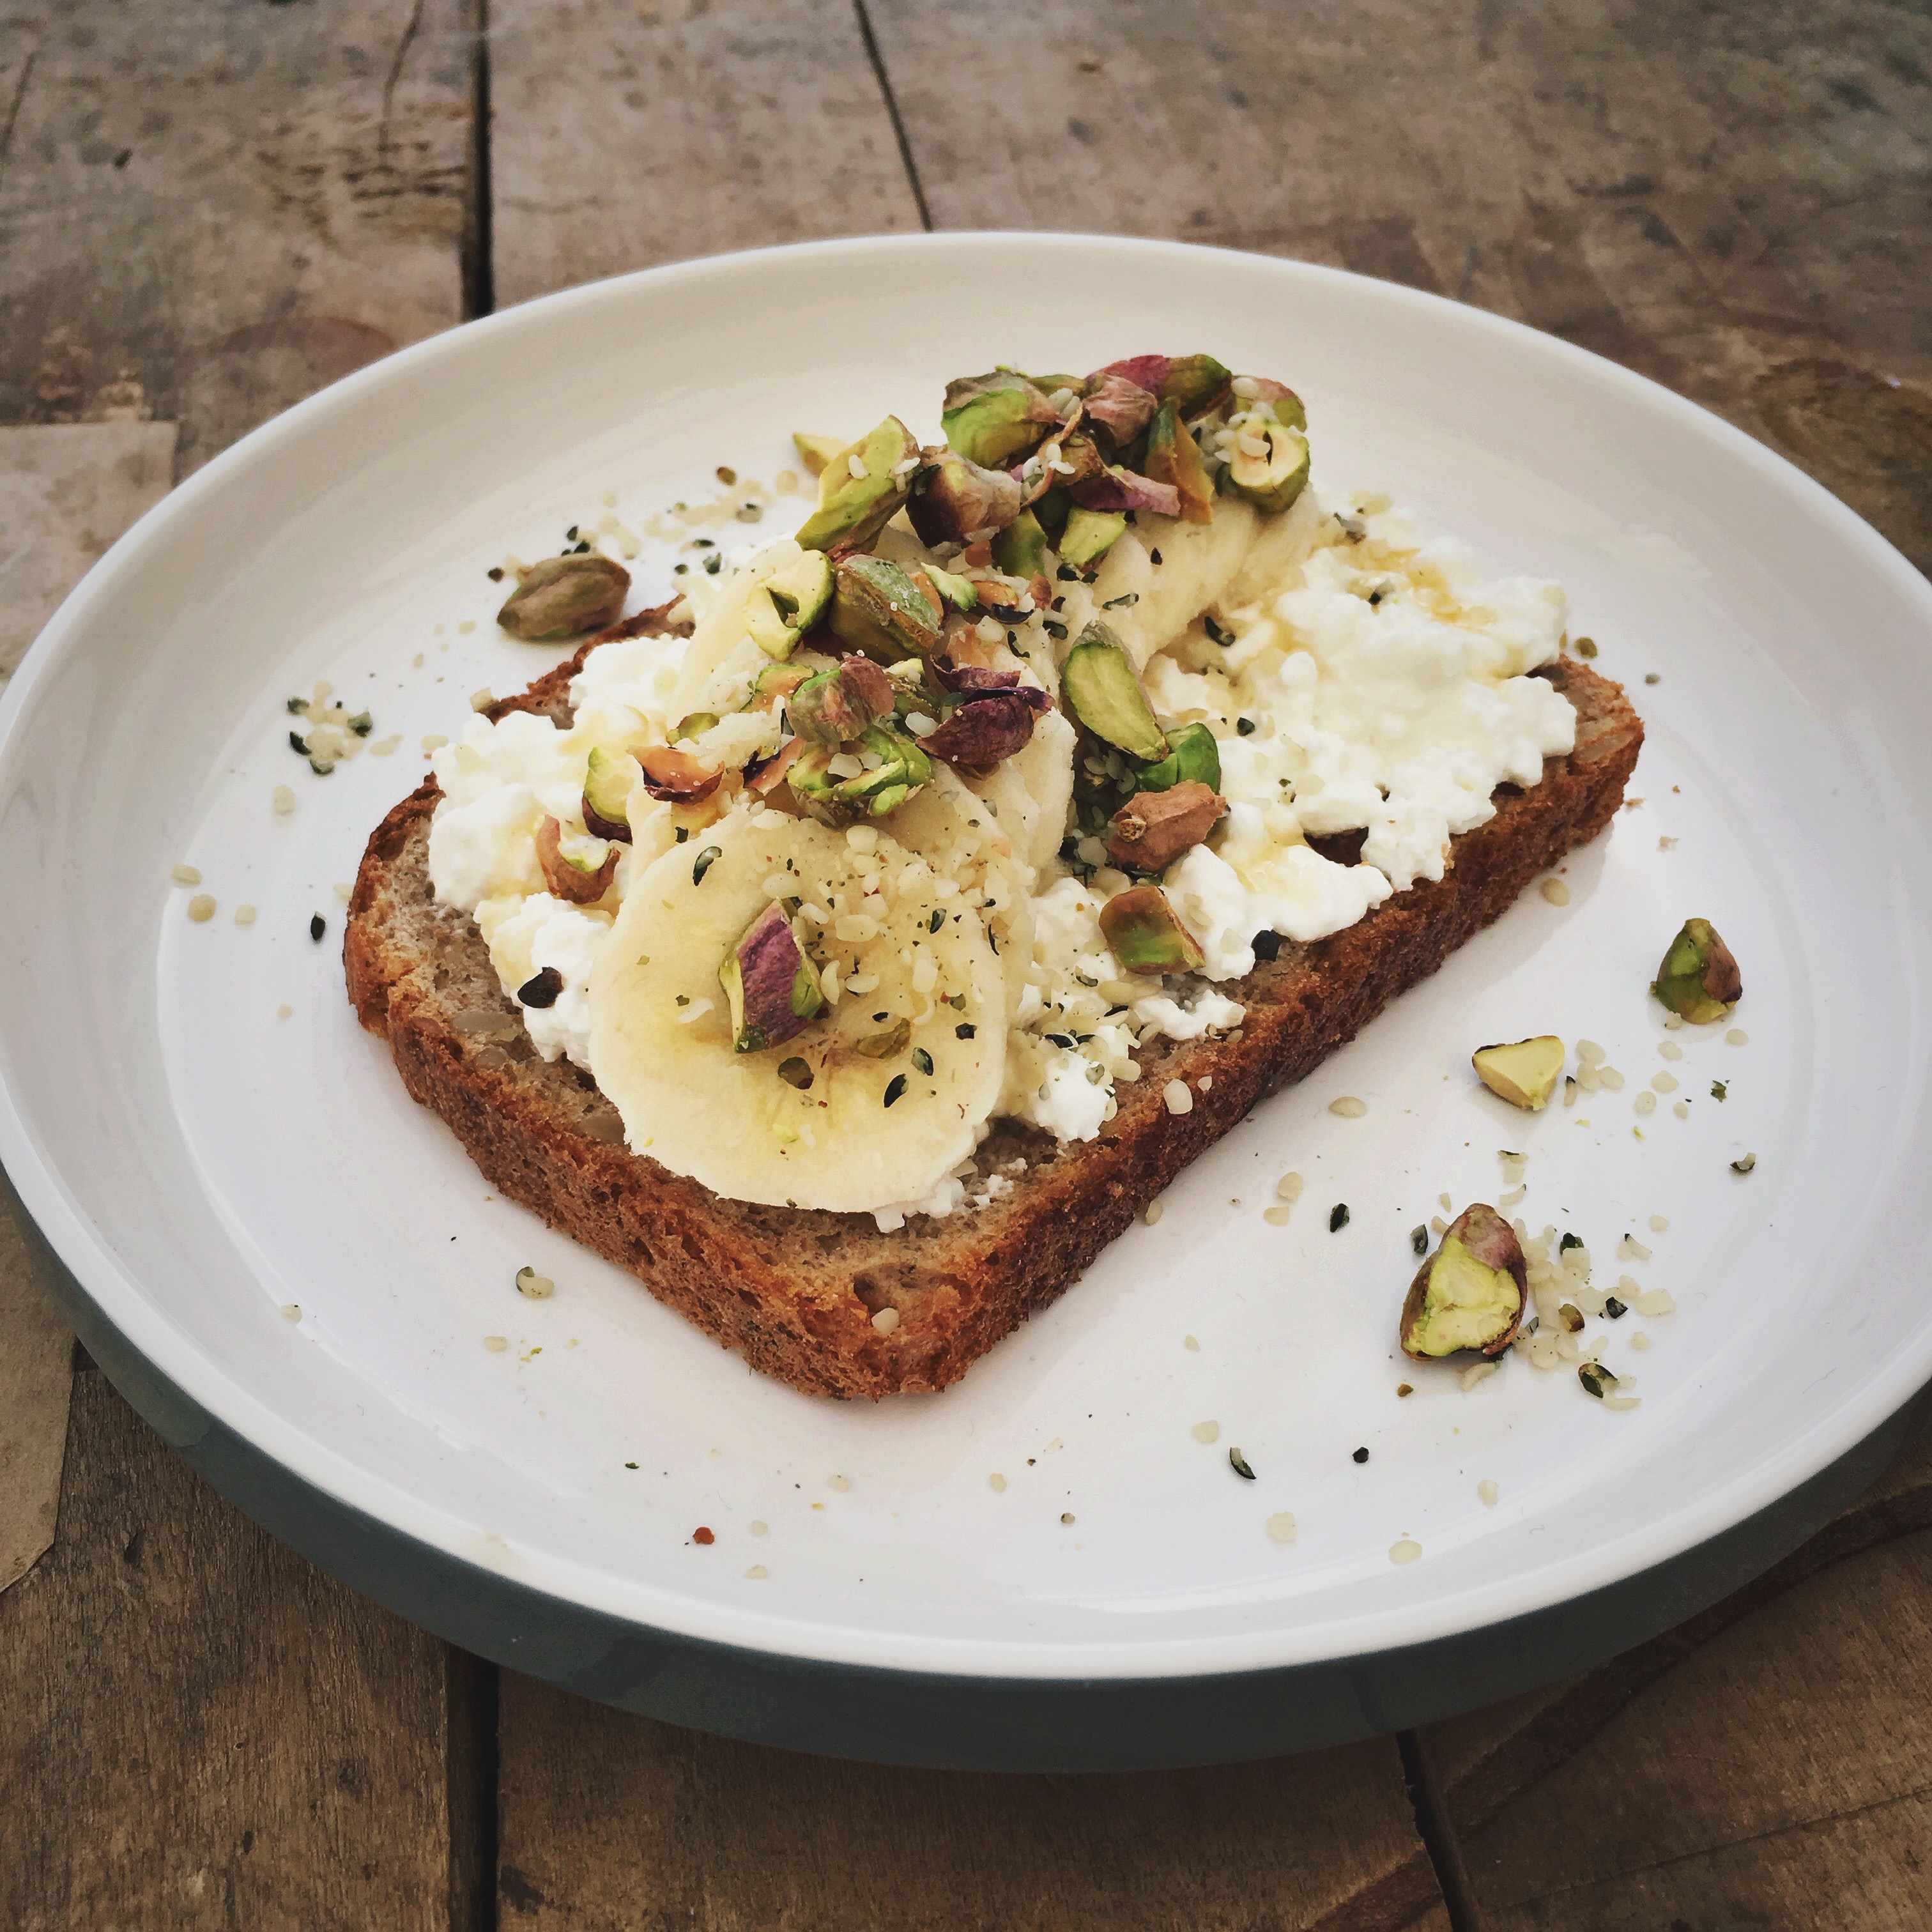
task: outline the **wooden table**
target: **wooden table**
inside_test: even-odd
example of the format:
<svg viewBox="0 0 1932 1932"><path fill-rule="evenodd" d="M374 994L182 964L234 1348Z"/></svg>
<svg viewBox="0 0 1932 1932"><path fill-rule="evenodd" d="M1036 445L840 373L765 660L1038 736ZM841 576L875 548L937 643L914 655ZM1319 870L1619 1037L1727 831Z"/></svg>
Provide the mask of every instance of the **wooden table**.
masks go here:
<svg viewBox="0 0 1932 1932"><path fill-rule="evenodd" d="M159 492L265 417L398 344L568 284L676 257L808 236L931 226L1048 226L1162 234L1339 263L1512 314L1656 376L1786 452L1932 568L1932 20L1900 0L1634 4L1136 0L0 0L0 669L10 669L65 584ZM1163 1775L1015 1779L886 1772L747 1748L620 1714L479 1663L373 1607L273 1543L194 1478L90 1367L38 1299L9 1236L0 1276L0 1923L25 1928L1924 1928L1932 1915L1932 1439L1778 1571L1678 1631L1546 1692L1411 1736L1252 1766Z"/></svg>

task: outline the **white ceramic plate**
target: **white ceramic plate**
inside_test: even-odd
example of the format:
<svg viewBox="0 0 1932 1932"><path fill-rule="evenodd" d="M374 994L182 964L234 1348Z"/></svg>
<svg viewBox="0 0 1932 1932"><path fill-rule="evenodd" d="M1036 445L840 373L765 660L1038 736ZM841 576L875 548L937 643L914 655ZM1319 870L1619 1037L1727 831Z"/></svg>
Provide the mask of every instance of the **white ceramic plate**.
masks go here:
<svg viewBox="0 0 1932 1932"><path fill-rule="evenodd" d="M1614 366L1484 314L1323 268L1158 244L1010 235L849 242L702 262L559 296L401 353L288 413L200 472L113 549L46 630L1 707L0 1159L42 1228L108 1318L158 1371L267 1456L423 1545L622 1619L783 1657L1021 1678L1171 1678L1343 1658L1474 1629L1630 1576L1768 1505L1866 1434L1932 1372L1932 1312L1920 1282L1928 1038L1921 987L1932 950L1932 591L1870 530L1789 466L1707 414ZM940 1397L850 1406L806 1399L748 1371L618 1273L491 1192L345 1004L338 897L371 827L422 774L421 735L458 730L477 686L519 687L555 656L497 638L488 565L554 550L567 525L714 496L716 464L770 483L794 427L855 433L891 409L931 436L944 379L998 362L1076 369L1149 348L1196 349L1291 381L1306 398L1321 483L1384 488L1496 568L1556 577L1647 721L1634 808L1568 866L1567 907L1531 896L1332 1061L1218 1146L1072 1290ZM1412 1228L1452 1200L1496 1198L1500 1148L1529 1153L1525 1217L1583 1234L1600 1270L1671 1291L1678 1312L1616 1324L1608 1360L1638 1375L1642 1407L1620 1415L1519 1358L1472 1391L1394 1352ZM1528 1119L1474 1086L1471 1048L1541 1030L1602 1042L1628 1086ZM1744 1047L1709 1029L1667 1034L1645 988L1669 936L1690 914L1712 917L1743 964ZM318 779L288 749L284 698L325 677L404 744ZM1677 1040L1678 1090L1641 1122L1632 1106ZM196 864L220 910L194 925L170 867ZM1285 1169L1307 1178L1291 1226L1262 1221ZM674 553L655 547L635 566L643 596L664 594ZM525 1303L511 1283L526 1262L556 1280L553 1300ZM1616 1262L1627 1230L1654 1255Z"/></svg>

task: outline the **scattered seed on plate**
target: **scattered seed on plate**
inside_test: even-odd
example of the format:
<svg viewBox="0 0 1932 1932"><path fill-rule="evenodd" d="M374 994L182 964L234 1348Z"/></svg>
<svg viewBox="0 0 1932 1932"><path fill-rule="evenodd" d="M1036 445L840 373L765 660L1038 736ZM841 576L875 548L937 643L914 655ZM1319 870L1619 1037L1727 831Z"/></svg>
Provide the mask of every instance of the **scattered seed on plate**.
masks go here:
<svg viewBox="0 0 1932 1932"><path fill-rule="evenodd" d="M746 1578L750 1580L764 1580L769 1576L766 1567L761 1564L754 1564L748 1568L745 1574Z"/></svg>
<svg viewBox="0 0 1932 1932"><path fill-rule="evenodd" d="M320 914L313 914L308 927L311 940L320 943L326 932L326 921Z"/></svg>
<svg viewBox="0 0 1932 1932"><path fill-rule="evenodd" d="M1653 1214L1649 1218L1648 1225L1651 1232L1660 1233L1667 1231L1670 1225L1668 1220L1660 1214Z"/></svg>
<svg viewBox="0 0 1932 1932"><path fill-rule="evenodd" d="M836 1491L841 1492L848 1492L852 1486L850 1478L842 1474L835 1474L829 1479L829 1486Z"/></svg>
<svg viewBox="0 0 1932 1932"><path fill-rule="evenodd" d="M1679 1100L1673 1103L1672 1112L1675 1117L1680 1120L1688 1119L1690 1109L1688 1102Z"/></svg>
<svg viewBox="0 0 1932 1932"><path fill-rule="evenodd" d="M988 1477L989 1486L996 1492L1004 1492L1006 1487L1006 1480L1003 1474L994 1472Z"/></svg>
<svg viewBox="0 0 1932 1932"><path fill-rule="evenodd" d="M1352 1454L1352 1460L1357 1464L1365 1464L1370 1459L1370 1451L1366 1446L1359 1447Z"/></svg>
<svg viewBox="0 0 1932 1932"><path fill-rule="evenodd" d="M202 883L202 874L198 868L187 863L177 863L171 869L171 877L174 883L184 886L194 886Z"/></svg>
<svg viewBox="0 0 1932 1932"><path fill-rule="evenodd" d="M1264 1528L1268 1539L1278 1546L1286 1546L1295 1542L1297 1534L1296 1521L1292 1512L1280 1511L1271 1514L1265 1520Z"/></svg>
<svg viewBox="0 0 1932 1932"><path fill-rule="evenodd" d="M1299 1199L1303 1187L1303 1178L1298 1173L1291 1172L1282 1175L1276 1184L1276 1192L1281 1202L1292 1204Z"/></svg>
<svg viewBox="0 0 1932 1932"><path fill-rule="evenodd" d="M1466 1391L1472 1389L1498 1372L1499 1365L1496 1360L1484 1360L1472 1365L1460 1373L1459 1380L1460 1388Z"/></svg>
<svg viewBox="0 0 1932 1932"><path fill-rule="evenodd" d="M285 1003L278 1006L278 1018L285 1020L292 1016L293 1010L291 1005Z"/></svg>
<svg viewBox="0 0 1932 1932"><path fill-rule="evenodd" d="M296 796L292 787L285 784L277 786L272 794L272 804L274 812L279 815L288 815L293 813L296 806Z"/></svg>
<svg viewBox="0 0 1932 1932"><path fill-rule="evenodd" d="M1675 1041L1666 1040L1658 1043L1660 1057L1670 1060L1680 1060L1683 1056L1683 1048Z"/></svg>
<svg viewBox="0 0 1932 1932"><path fill-rule="evenodd" d="M1241 1478L1251 1481L1256 1480L1255 1473L1239 1448L1231 1446L1228 1454L1229 1465L1235 1474Z"/></svg>
<svg viewBox="0 0 1932 1932"><path fill-rule="evenodd" d="M518 1292L526 1298L534 1300L548 1298L554 1294L554 1283L550 1279L538 1274L534 1268L526 1265L518 1269L514 1275L514 1284Z"/></svg>
<svg viewBox="0 0 1932 1932"><path fill-rule="evenodd" d="M1074 1514L1070 1510L1060 1514L1060 1520L1063 1526L1072 1526L1076 1520Z"/></svg>
<svg viewBox="0 0 1932 1932"><path fill-rule="evenodd" d="M1355 1118L1364 1116L1367 1110L1366 1103L1358 1097L1343 1095L1330 1102L1329 1112L1341 1118Z"/></svg>
<svg viewBox="0 0 1932 1932"><path fill-rule="evenodd" d="M1141 1216L1144 1226L1154 1226L1160 1221L1164 1211L1164 1204L1161 1198L1157 1197L1148 1203Z"/></svg>
<svg viewBox="0 0 1932 1932"><path fill-rule="evenodd" d="M1198 1421L1193 1426L1192 1432L1197 1441L1204 1444L1210 1444L1217 1440L1220 1432L1218 1422L1212 1420Z"/></svg>
<svg viewBox="0 0 1932 1932"><path fill-rule="evenodd" d="M1411 1563L1418 1559L1423 1552L1421 1545L1412 1538L1404 1538L1399 1540L1390 1546L1388 1554L1391 1562L1400 1565Z"/></svg>
<svg viewBox="0 0 1932 1932"><path fill-rule="evenodd" d="M1395 1393L1398 1398L1406 1397L1413 1393L1413 1385L1406 1382L1397 1385Z"/></svg>
<svg viewBox="0 0 1932 1932"><path fill-rule="evenodd" d="M1264 1209L1262 1219L1268 1224L1277 1227L1286 1226L1290 1222L1292 1210L1286 1204L1278 1204Z"/></svg>
<svg viewBox="0 0 1932 1932"><path fill-rule="evenodd" d="M1726 1043L1736 1046L1742 1046L1748 1043L1749 1036L1744 1028L1734 1028L1727 1030L1724 1036Z"/></svg>
<svg viewBox="0 0 1932 1932"><path fill-rule="evenodd" d="M1198 1352L1200 1346L1198 1340L1190 1334L1184 1336L1184 1346L1190 1352Z"/></svg>
<svg viewBox="0 0 1932 1932"><path fill-rule="evenodd" d="M1478 1484L1478 1493L1482 1502L1487 1506L1494 1507L1498 1501L1500 1492L1498 1484L1492 1479L1484 1479Z"/></svg>
<svg viewBox="0 0 1932 1932"><path fill-rule="evenodd" d="M1559 907L1568 904L1570 896L1568 887L1562 880L1552 878L1544 880L1540 888L1542 896L1551 904Z"/></svg>
<svg viewBox="0 0 1932 1932"><path fill-rule="evenodd" d="M217 908L217 902L212 895L204 892L196 894L188 902L187 914L190 920L203 923L211 919Z"/></svg>
<svg viewBox="0 0 1932 1932"><path fill-rule="evenodd" d="M504 1352L509 1346L508 1338L500 1334L484 1336L482 1345L490 1352Z"/></svg>
<svg viewBox="0 0 1932 1932"><path fill-rule="evenodd" d="M1350 1210L1346 1204L1337 1203L1331 1210L1329 1222L1330 1233L1336 1232L1348 1224L1350 1216Z"/></svg>
<svg viewBox="0 0 1932 1932"><path fill-rule="evenodd" d="M1748 1153L1730 1163L1732 1171L1739 1174L1747 1174L1754 1170L1756 1164L1755 1153Z"/></svg>
<svg viewBox="0 0 1932 1932"><path fill-rule="evenodd" d="M234 922L237 926L245 928L252 926L256 922L256 909L253 904L244 904L236 908L234 916Z"/></svg>
<svg viewBox="0 0 1932 1932"><path fill-rule="evenodd" d="M302 1312L299 1304L293 1302L281 1306L280 1312L286 1318L292 1322L298 1322L302 1318Z"/></svg>

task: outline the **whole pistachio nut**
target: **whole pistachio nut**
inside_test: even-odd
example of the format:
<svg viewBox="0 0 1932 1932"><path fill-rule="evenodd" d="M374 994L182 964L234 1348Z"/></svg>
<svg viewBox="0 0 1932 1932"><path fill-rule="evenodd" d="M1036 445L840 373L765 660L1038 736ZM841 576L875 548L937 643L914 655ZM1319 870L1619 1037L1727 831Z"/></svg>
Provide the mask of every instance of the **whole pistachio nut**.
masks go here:
<svg viewBox="0 0 1932 1932"><path fill-rule="evenodd" d="M538 858L548 890L557 898L574 904L592 904L604 896L614 880L620 855L616 846L595 838L572 839L566 848L559 820L547 815L538 828L536 843ZM586 852L586 845L602 849Z"/></svg>
<svg viewBox="0 0 1932 1932"><path fill-rule="evenodd" d="M888 522L904 500L904 479L918 457L918 444L898 418L889 416L860 442L838 452L820 474L820 506L796 534L801 548L836 553L856 548L866 542Z"/></svg>
<svg viewBox="0 0 1932 1932"><path fill-rule="evenodd" d="M928 652L939 641L944 616L944 602L922 569L868 555L847 555L837 560L830 620L832 631L848 646L886 663Z"/></svg>
<svg viewBox="0 0 1932 1932"><path fill-rule="evenodd" d="M985 375L954 380L948 384L940 415L947 445L972 462L989 466L1008 466L1035 449L1060 421L1047 392L1016 370L997 370Z"/></svg>
<svg viewBox="0 0 1932 1932"><path fill-rule="evenodd" d="M927 546L967 543L1002 529L1021 512L1023 492L1018 480L1005 470L986 467L950 448L926 449L921 465L910 478L906 509L916 534Z"/></svg>
<svg viewBox="0 0 1932 1932"><path fill-rule="evenodd" d="M1493 1044L1478 1049L1472 1055L1473 1068L1486 1086L1503 1099L1525 1110L1540 1110L1545 1106L1562 1075L1565 1058L1564 1043L1556 1036L1540 1036L1512 1043Z"/></svg>
<svg viewBox="0 0 1932 1932"><path fill-rule="evenodd" d="M1742 977L1735 957L1707 920L1694 917L1686 922L1667 950L1651 991L1666 1009L1695 1024L1708 1023L1726 1016L1742 995Z"/></svg>
<svg viewBox="0 0 1932 1932"><path fill-rule="evenodd" d="M1128 889L1114 896L1102 907L1098 919L1102 931L1123 970L1155 976L1199 969L1205 956L1158 885L1147 884Z"/></svg>
<svg viewBox="0 0 1932 1932"><path fill-rule="evenodd" d="M1513 1341L1522 1321L1527 1293L1527 1269L1522 1249L1509 1222L1489 1204L1474 1204L1450 1224L1436 1253L1426 1259L1412 1280L1402 1310L1398 1338L1404 1352L1415 1359L1429 1361L1471 1348L1495 1356Z"/></svg>
<svg viewBox="0 0 1932 1932"><path fill-rule="evenodd" d="M544 560L521 572L518 586L499 610L496 620L502 629L524 641L556 641L609 626L620 616L630 584L630 574L616 562L593 552L570 554Z"/></svg>
<svg viewBox="0 0 1932 1932"><path fill-rule="evenodd" d="M1143 466L1148 478L1172 487L1178 497L1180 514L1190 522L1204 523L1211 520L1214 487L1196 441L1180 416L1174 402L1162 401L1150 424Z"/></svg>
<svg viewBox="0 0 1932 1932"><path fill-rule="evenodd" d="M878 719L893 712L896 693L891 680L873 660L855 653L842 659L838 666L812 677L795 691L788 701L788 712L794 730L814 742L832 745L856 739Z"/></svg>
<svg viewBox="0 0 1932 1932"><path fill-rule="evenodd" d="M799 946L782 905L774 901L754 920L720 966L719 978L729 1000L734 1049L741 1054L763 1051L796 1036L822 1010L826 1003L815 970Z"/></svg>
<svg viewBox="0 0 1932 1932"><path fill-rule="evenodd" d="M957 706L938 728L919 742L921 752L970 774L983 774L1025 748L1032 736L1037 712L1032 696L1045 697L1043 692L1023 695L1018 688L977 694Z"/></svg>
<svg viewBox="0 0 1932 1932"><path fill-rule="evenodd" d="M1203 840L1226 811L1226 801L1206 784L1190 779L1161 790L1137 793L1113 814L1107 851L1114 864L1125 869L1158 873Z"/></svg>

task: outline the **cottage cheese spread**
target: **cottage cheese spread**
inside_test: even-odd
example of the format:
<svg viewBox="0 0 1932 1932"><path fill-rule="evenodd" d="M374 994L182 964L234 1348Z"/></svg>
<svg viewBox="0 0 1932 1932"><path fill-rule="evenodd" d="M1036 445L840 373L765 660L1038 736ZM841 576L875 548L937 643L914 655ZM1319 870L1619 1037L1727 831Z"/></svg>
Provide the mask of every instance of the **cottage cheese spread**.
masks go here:
<svg viewBox="0 0 1932 1932"><path fill-rule="evenodd" d="M1451 838L1488 820L1499 784L1534 784L1545 758L1573 748L1575 713L1552 685L1527 674L1557 656L1568 610L1558 586L1523 578L1486 580L1461 544L1422 540L1384 498L1331 506L1311 488L1276 517L1230 499L1202 526L1145 514L1114 544L1093 584L1060 584L1058 613L981 625L986 655L1055 695L1066 641L1097 616L1119 635L1164 726L1204 722L1217 741L1226 814L1210 836L1169 866L1160 883L1204 956L1198 973L1161 980L1123 973L1102 934L1101 908L1130 884L1097 838L1069 830L1076 734L1057 711L1041 716L1030 744L983 779L943 778L880 823L887 849L907 840L912 859L802 900L798 917L846 1012L892 998L861 958L892 914L880 891L931 893L934 921L973 899L1006 980L1004 1040L975 1044L974 1118L955 1124L937 1168L888 1198L847 1184L798 1192L814 1101L746 1125L775 1138L774 1180L736 1179L748 1198L871 1210L890 1228L909 1213L947 1214L1005 1184L975 1173L970 1151L998 1115L1018 1119L1066 1142L1092 1139L1114 1111L1116 1083L1138 1078L1136 1048L1156 1035L1183 1040L1238 1024L1243 1007L1218 988L1253 970L1257 933L1310 942L1350 926L1394 892L1443 875ZM752 706L753 679L769 661L745 632L746 598L757 584L802 554L785 538L693 585L694 636L613 642L591 652L572 689L572 726L521 713L474 718L433 760L442 794L430 835L430 871L439 901L474 916L506 993L550 968L562 986L550 1005L524 1008L531 1040L547 1060L565 1054L604 1083L595 1044L598 966L634 886L660 860L674 868L738 826L779 818L758 798L726 785L704 807L658 804L638 784L610 888L594 905L572 904L547 890L536 841L545 818L558 820L566 850L594 872L608 849L583 831L582 790L589 754L664 742L695 711L717 716L681 748L731 772L780 746L778 710ZM923 941L901 948L913 1042L958 1033L948 977L967 968L918 961ZM1363 832L1360 861L1339 863L1313 849L1309 836ZM676 1150L626 1113L631 1144L677 1166ZM909 534L890 530L876 548L920 556ZM854 830L859 865L874 850ZM767 880L776 898L796 880Z"/></svg>

